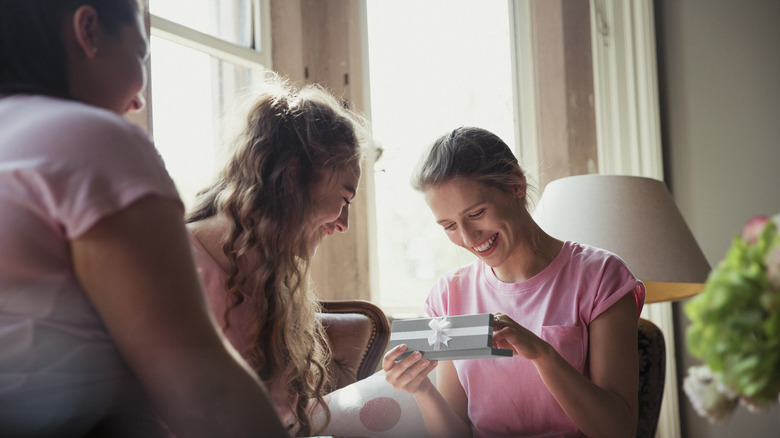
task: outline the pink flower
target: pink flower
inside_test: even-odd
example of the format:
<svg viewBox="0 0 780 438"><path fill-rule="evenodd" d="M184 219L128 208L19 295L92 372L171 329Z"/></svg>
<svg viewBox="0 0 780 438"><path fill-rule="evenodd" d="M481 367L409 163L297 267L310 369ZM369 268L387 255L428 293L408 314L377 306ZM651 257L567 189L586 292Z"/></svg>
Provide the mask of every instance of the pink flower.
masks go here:
<svg viewBox="0 0 780 438"><path fill-rule="evenodd" d="M762 232L764 227L769 219L769 217L763 215L755 216L746 222L741 231L741 236L743 240L747 243L752 245L757 242Z"/></svg>

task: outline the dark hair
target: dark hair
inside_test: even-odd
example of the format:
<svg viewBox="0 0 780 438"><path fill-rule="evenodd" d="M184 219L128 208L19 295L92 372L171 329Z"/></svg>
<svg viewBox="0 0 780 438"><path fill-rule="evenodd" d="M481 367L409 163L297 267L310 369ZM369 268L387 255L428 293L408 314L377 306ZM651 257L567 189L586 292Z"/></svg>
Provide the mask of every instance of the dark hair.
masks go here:
<svg viewBox="0 0 780 438"><path fill-rule="evenodd" d="M110 33L117 34L122 25L132 24L140 9L137 0L0 0L0 91L0 95L24 93L52 95L50 96L70 98L66 50L63 35L64 26L71 22L68 18L82 5L91 5L97 12L102 26Z"/></svg>
<svg viewBox="0 0 780 438"><path fill-rule="evenodd" d="M525 182L525 175L511 149L496 135L484 129L472 127L459 127L436 140L422 158L412 179L412 185L415 190L422 191L455 178L467 178L486 185L496 187L502 190L510 190Z"/></svg>

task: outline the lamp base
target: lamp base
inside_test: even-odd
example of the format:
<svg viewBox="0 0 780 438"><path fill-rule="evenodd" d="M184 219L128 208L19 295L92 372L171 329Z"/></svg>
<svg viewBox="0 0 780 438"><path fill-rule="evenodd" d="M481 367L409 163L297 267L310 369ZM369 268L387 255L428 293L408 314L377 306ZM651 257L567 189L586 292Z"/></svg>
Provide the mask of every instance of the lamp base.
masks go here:
<svg viewBox="0 0 780 438"><path fill-rule="evenodd" d="M645 304L673 301L688 298L698 294L704 290L706 284L700 283L681 283L665 282L643 281L646 288L646 297Z"/></svg>

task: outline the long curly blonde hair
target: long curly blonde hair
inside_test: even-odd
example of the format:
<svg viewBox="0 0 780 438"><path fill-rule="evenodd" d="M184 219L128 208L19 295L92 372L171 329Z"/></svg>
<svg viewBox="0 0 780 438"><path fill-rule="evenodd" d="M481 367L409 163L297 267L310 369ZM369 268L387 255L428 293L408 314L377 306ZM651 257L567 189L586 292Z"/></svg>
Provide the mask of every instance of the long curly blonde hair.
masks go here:
<svg viewBox="0 0 780 438"><path fill-rule="evenodd" d="M251 297L255 307L256 321L250 332L251 345L245 358L264 381L278 380L286 391L299 427L298 434L305 436L313 434L311 399L324 409L327 422L331 417L322 397L332 388L325 369L331 357L324 338L324 329L315 316L320 306L309 285L311 218L313 214L309 188L332 170L346 170L359 172L366 126L363 118L318 85L308 85L297 92L286 82L276 77L270 77L265 89L254 102L231 149L228 160L214 183L199 193L187 221L192 223L221 213L230 219L230 226L221 246L231 261L225 284L230 304L225 312L226 330L231 311L243 302L242 294Z"/></svg>

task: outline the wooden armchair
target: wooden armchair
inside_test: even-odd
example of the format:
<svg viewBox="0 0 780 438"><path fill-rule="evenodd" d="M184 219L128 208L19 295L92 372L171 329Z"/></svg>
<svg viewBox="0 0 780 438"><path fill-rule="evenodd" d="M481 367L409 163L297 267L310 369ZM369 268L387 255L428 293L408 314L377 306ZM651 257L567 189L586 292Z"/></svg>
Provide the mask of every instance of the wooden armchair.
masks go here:
<svg viewBox="0 0 780 438"><path fill-rule="evenodd" d="M333 354L329 372L335 384L334 389L338 389L374 374L379 368L390 337L390 328L387 318L381 309L368 301L360 300L345 300L343 301L321 301L323 312L318 315L325 329L326 335Z"/></svg>
<svg viewBox="0 0 780 438"><path fill-rule="evenodd" d="M665 378L665 343L663 334L657 326L648 320L640 318L639 323L638 336L639 358L639 414L636 438L654 438L657 428L663 395Z"/></svg>

